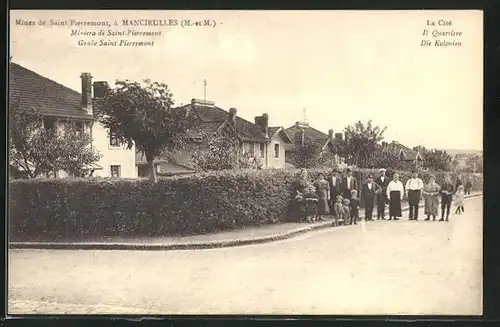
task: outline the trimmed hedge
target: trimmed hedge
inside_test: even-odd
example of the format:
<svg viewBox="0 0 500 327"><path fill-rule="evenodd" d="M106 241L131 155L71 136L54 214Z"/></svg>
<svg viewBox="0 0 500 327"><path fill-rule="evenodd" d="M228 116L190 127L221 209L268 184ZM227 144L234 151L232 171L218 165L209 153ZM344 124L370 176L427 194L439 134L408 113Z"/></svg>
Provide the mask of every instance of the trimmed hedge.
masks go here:
<svg viewBox="0 0 500 327"><path fill-rule="evenodd" d="M9 196L10 241L75 239L79 238L113 236L178 235L212 232L218 230L276 222L296 218L290 215L293 201L295 183L299 176L301 170L272 170L228 171L201 173L163 178L156 183L146 179L50 179L16 180L10 181ZM362 170L353 172L358 180L364 180L367 174L377 170ZM482 189L482 175L471 175L475 180L473 190ZM330 174L332 170L314 170L308 175L312 181L321 172ZM401 179L405 182L411 173L401 172ZM444 173L436 174L438 183L442 182ZM424 173L422 177L426 181L428 173Z"/></svg>

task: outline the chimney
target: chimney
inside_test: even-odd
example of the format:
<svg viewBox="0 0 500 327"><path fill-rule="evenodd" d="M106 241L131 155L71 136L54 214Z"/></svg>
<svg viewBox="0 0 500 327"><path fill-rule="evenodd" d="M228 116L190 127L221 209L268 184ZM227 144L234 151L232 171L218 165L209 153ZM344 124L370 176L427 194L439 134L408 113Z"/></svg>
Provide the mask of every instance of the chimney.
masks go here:
<svg viewBox="0 0 500 327"><path fill-rule="evenodd" d="M236 116L237 112L236 108L230 108L229 111L229 122L233 125L235 125L236 120Z"/></svg>
<svg viewBox="0 0 500 327"><path fill-rule="evenodd" d="M298 120L295 124L296 127L300 127L301 125L299 121Z"/></svg>
<svg viewBox="0 0 500 327"><path fill-rule="evenodd" d="M93 83L93 96L95 99L104 97L108 94L109 88L109 86L107 82L105 81L97 81Z"/></svg>
<svg viewBox="0 0 500 327"><path fill-rule="evenodd" d="M338 141L342 141L343 137L343 134L341 133L335 133L335 139Z"/></svg>
<svg viewBox="0 0 500 327"><path fill-rule="evenodd" d="M82 86L82 91L81 89L82 97L82 110L86 111L88 115L92 115L92 77L90 73L82 73L80 77L81 78Z"/></svg>
<svg viewBox="0 0 500 327"><path fill-rule="evenodd" d="M261 127L267 139L268 137L269 139L269 125L268 127L269 121L269 117L267 113L263 113L261 117L262 125Z"/></svg>
<svg viewBox="0 0 500 327"><path fill-rule="evenodd" d="M334 141L333 140L333 133L334 133L333 129L329 129L328 134L329 141L330 140Z"/></svg>
<svg viewBox="0 0 500 327"><path fill-rule="evenodd" d="M304 144L304 131L302 128L302 130L295 132L294 137L294 144L297 145L303 146Z"/></svg>

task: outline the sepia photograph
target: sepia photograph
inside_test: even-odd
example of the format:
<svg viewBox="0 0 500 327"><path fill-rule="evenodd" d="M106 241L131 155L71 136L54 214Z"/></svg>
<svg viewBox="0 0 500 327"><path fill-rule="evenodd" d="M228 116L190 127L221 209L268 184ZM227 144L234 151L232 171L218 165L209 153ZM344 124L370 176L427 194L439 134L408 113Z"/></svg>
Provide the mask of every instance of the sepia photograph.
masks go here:
<svg viewBox="0 0 500 327"><path fill-rule="evenodd" d="M7 223L8 227L7 315L385 315L479 316L483 314L483 12L478 10L307 10L226 10L222 11L156 10L9 10Z"/></svg>

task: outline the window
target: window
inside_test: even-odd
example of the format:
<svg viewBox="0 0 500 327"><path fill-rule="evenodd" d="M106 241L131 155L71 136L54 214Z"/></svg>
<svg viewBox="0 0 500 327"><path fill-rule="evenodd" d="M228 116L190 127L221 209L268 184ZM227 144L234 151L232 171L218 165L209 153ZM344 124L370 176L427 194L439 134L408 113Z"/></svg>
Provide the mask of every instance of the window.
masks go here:
<svg viewBox="0 0 500 327"><path fill-rule="evenodd" d="M248 152L250 156L254 156L255 154L255 144L253 143L249 143L249 150Z"/></svg>
<svg viewBox="0 0 500 327"><path fill-rule="evenodd" d="M75 129L77 134L80 135L84 133L84 124L81 122L76 122L75 125Z"/></svg>
<svg viewBox="0 0 500 327"><path fill-rule="evenodd" d="M43 121L43 123L45 130L50 131L55 131L56 118L44 118Z"/></svg>
<svg viewBox="0 0 500 327"><path fill-rule="evenodd" d="M148 175L148 167L144 165L140 165L142 166L138 166L138 177L147 177Z"/></svg>
<svg viewBox="0 0 500 327"><path fill-rule="evenodd" d="M261 143L260 146L260 150L261 156L264 156L265 151L265 147L264 143Z"/></svg>
<svg viewBox="0 0 500 327"><path fill-rule="evenodd" d="M115 130L110 128L109 133L110 143L110 147L120 147L120 142L118 138Z"/></svg>
<svg viewBox="0 0 500 327"><path fill-rule="evenodd" d="M245 142L244 144L243 142L243 152L244 154L248 154L250 151L250 143Z"/></svg>
<svg viewBox="0 0 500 327"><path fill-rule="evenodd" d="M121 175L121 166L119 165L111 165L110 168L111 173L111 177L120 177Z"/></svg>
<svg viewBox="0 0 500 327"><path fill-rule="evenodd" d="M275 158L279 158L280 156L280 146L277 142L274 146L274 154Z"/></svg>

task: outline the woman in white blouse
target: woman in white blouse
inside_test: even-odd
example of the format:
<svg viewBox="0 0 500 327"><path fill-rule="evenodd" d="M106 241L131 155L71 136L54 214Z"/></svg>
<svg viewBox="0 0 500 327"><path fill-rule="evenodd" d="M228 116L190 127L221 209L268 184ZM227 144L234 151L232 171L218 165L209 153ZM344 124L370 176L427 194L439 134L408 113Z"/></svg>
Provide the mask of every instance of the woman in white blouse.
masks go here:
<svg viewBox="0 0 500 327"><path fill-rule="evenodd" d="M403 199L404 191L404 187L402 183L399 179L399 175L394 172L393 179L389 184L387 188L387 196L389 200L389 220L397 220L402 216L401 209L401 200Z"/></svg>

